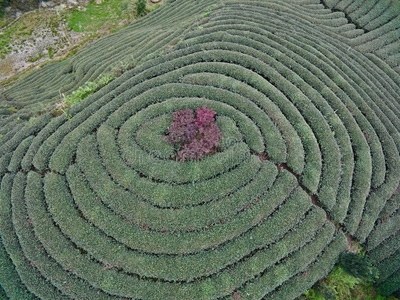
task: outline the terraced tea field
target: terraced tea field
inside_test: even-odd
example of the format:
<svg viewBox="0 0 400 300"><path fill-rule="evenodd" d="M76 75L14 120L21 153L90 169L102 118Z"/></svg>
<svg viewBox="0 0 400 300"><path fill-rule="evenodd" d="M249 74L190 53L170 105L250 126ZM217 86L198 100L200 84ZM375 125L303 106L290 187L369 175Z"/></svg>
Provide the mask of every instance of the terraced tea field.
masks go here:
<svg viewBox="0 0 400 300"><path fill-rule="evenodd" d="M379 270L378 289L385 296L400 289L400 78L399 2L388 0L355 1L277 0L170 0L164 6L113 35L99 40L66 61L49 64L20 80L1 93L0 146L0 237L0 284L7 299L294 299L330 272L351 239L360 242ZM217 113L216 121L222 133L221 151L197 161L178 162L170 159L174 147L162 140L171 123L173 111L195 109L204 105ZM61 97L117 67L132 61L137 65L58 117L49 113Z"/></svg>

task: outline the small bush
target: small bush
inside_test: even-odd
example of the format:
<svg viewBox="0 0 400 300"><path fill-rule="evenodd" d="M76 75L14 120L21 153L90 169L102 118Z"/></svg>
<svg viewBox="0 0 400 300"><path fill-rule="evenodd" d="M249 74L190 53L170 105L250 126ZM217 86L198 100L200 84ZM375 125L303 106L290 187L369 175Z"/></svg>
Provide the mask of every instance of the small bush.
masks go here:
<svg viewBox="0 0 400 300"><path fill-rule="evenodd" d="M350 252L348 253L343 253L340 257L340 263L343 269L348 273L358 278L362 279L366 281L374 281L378 276L378 268L374 267L372 261L367 258L367 257L363 255L358 255Z"/></svg>
<svg viewBox="0 0 400 300"><path fill-rule="evenodd" d="M349 274L340 266L336 266L329 275L326 279L318 283L311 289L305 292L304 297L307 300L331 300L348 299L352 299L352 294L354 289L359 285L363 284L362 280L353 276Z"/></svg>
<svg viewBox="0 0 400 300"><path fill-rule="evenodd" d="M135 5L136 5L136 11L138 16L142 16L146 15L147 11L146 10L146 0L138 0Z"/></svg>
<svg viewBox="0 0 400 300"><path fill-rule="evenodd" d="M193 111L189 109L181 110L174 112L173 117L173 122L169 128L168 135L164 137L164 140L172 144L177 144L179 149L178 154L178 158L180 161L191 160L200 160L204 154L208 154L214 150L219 146L219 140L221 136L221 133L218 127L215 123L215 113L214 111L203 106L204 107L196 109L196 118Z"/></svg>
<svg viewBox="0 0 400 300"><path fill-rule="evenodd" d="M61 113L65 113L68 119L72 116L64 110L83 100L87 98L112 81L117 77L109 74L105 74L100 77L94 81L87 82L69 95L64 97L63 101L56 104L56 109L54 112L55 115L61 115Z"/></svg>

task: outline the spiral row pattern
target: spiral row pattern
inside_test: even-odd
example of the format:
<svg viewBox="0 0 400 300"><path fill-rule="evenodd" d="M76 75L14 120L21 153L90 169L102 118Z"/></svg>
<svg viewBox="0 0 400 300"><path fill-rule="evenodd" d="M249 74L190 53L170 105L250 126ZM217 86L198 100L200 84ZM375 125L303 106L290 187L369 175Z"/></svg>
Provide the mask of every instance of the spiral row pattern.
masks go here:
<svg viewBox="0 0 400 300"><path fill-rule="evenodd" d="M230 0L206 9L203 19L184 34L169 53L145 61L70 110L71 118L40 116L22 128L10 130L0 147L1 203L0 207L1 269L7 271L8 276L0 275L0 283L9 299L295 299L329 272L346 245L345 233L368 246L368 255L383 264L398 257L399 214L400 148L400 77L379 57L354 50L343 39L357 29L348 25L342 13L329 10L314 1L240 1ZM221 151L200 161L178 162L170 159L174 148L162 140L176 110L200 107L204 105L216 112L216 121L222 133ZM390 278L390 288L396 290L398 259L385 278ZM170 8L180 3L194 1L173 1Z"/></svg>

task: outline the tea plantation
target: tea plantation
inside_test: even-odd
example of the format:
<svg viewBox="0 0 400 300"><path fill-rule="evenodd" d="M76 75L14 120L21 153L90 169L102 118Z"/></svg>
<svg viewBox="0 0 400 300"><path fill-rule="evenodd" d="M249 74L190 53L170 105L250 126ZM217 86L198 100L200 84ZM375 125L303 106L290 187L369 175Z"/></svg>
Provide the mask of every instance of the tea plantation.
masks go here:
<svg viewBox="0 0 400 300"><path fill-rule="evenodd" d="M0 289L6 299L177 299L295 299L330 272L349 241L358 241L379 270L378 289L384 296L400 290L400 2L389 0L170 0L159 9L115 34L99 40L71 58L44 66L21 79L0 94ZM216 111L216 122L222 134L219 151L200 160L181 162L170 158L174 147L163 140L175 111L203 107ZM62 97L117 67L132 62L135 66L59 116L50 113Z"/></svg>

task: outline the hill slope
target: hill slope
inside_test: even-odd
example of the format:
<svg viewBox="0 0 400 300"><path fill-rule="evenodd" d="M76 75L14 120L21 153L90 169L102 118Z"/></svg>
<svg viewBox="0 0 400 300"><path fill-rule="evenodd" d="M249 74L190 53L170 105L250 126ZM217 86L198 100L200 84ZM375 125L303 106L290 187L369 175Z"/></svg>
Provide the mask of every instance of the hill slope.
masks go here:
<svg viewBox="0 0 400 300"><path fill-rule="evenodd" d="M0 283L9 299L295 299L331 270L341 252L346 249L346 237L363 243L381 271L380 290L387 295L399 289L400 175L400 77L396 70L397 40L391 39L395 26L381 21L386 11L376 3L375 8L357 7L352 10L341 1L293 0L289 1L233 0L175 0L112 36L99 40L77 55L65 61L48 65L22 79L0 95L3 108L0 123L0 174L1 178L0 203L1 264ZM217 112L217 121L222 131L221 152L197 162L182 163L169 159L173 149L162 140L175 110L199 107L203 104ZM60 100L59 95L68 93L130 59L137 65L59 117L44 112ZM387 2L389 13L398 2ZM18 111L10 115L11 106Z"/></svg>

